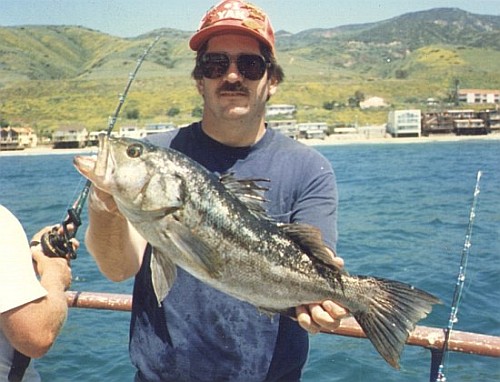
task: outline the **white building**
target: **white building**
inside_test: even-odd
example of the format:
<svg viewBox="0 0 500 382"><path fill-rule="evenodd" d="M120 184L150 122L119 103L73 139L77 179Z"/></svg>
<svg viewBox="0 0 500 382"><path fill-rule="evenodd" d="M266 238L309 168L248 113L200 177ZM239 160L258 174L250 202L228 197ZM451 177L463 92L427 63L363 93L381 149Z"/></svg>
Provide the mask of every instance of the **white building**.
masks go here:
<svg viewBox="0 0 500 382"><path fill-rule="evenodd" d="M23 150L21 149L36 147L38 142L38 138L31 127L6 127L0 129L0 150L8 149L9 150Z"/></svg>
<svg viewBox="0 0 500 382"><path fill-rule="evenodd" d="M412 136L421 137L421 111L417 109L413 110L398 110L390 111L388 116L387 131L389 133L394 137L408 136Z"/></svg>
<svg viewBox="0 0 500 382"><path fill-rule="evenodd" d="M72 125L68 126L62 126L52 134L53 146L55 148L82 148L86 146L88 137L88 132L86 128L81 126L75 126Z"/></svg>
<svg viewBox="0 0 500 382"><path fill-rule="evenodd" d="M136 126L124 126L120 128L118 136L123 137L137 139L141 139L146 136L146 130L142 128L142 129Z"/></svg>
<svg viewBox="0 0 500 382"><path fill-rule="evenodd" d="M380 97L371 97L363 101L360 102L360 108L363 109L374 108L378 108L387 107L387 104L386 104L384 99Z"/></svg>
<svg viewBox="0 0 500 382"><path fill-rule="evenodd" d="M267 105L266 108L266 117L279 116L277 115L288 116L293 116L293 115L297 110L295 105L281 104L276 104L272 105Z"/></svg>
<svg viewBox="0 0 500 382"><path fill-rule="evenodd" d="M310 122L306 123L301 123L297 124L297 128L300 138L313 139L324 139L328 130L328 125L324 122Z"/></svg>
<svg viewBox="0 0 500 382"><path fill-rule="evenodd" d="M296 120L285 119L287 120L273 120L267 121L267 126L272 129L280 131L283 134L290 137L290 138L297 139L298 137L298 130Z"/></svg>
<svg viewBox="0 0 500 382"><path fill-rule="evenodd" d="M177 127L176 125L170 122L168 123L162 123L148 124L145 129L146 135L150 135L169 131L176 129Z"/></svg>
<svg viewBox="0 0 500 382"><path fill-rule="evenodd" d="M460 102L471 104L496 104L500 103L500 90L476 89L460 89L458 93L458 98Z"/></svg>

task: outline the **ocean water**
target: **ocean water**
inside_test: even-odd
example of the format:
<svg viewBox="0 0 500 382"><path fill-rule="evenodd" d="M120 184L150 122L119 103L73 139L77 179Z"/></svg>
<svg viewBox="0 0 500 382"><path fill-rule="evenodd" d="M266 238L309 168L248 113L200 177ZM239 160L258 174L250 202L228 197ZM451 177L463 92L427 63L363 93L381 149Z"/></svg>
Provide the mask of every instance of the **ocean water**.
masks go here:
<svg viewBox="0 0 500 382"><path fill-rule="evenodd" d="M336 172L340 195L338 252L345 260L347 269L354 274L368 274L409 282L441 298L444 304L435 308L429 317L418 324L442 328L446 327L467 227L477 171L483 172L464 291L455 329L500 336L500 141L469 141L402 144L359 144L317 147L332 163ZM71 308L67 322L57 342L47 355L35 363L44 381L132 381L134 372L128 358L128 335L129 313ZM83 181L72 165L72 154L30 156L0 156L0 201L18 216L30 236L43 226L62 221L67 210L83 186ZM320 334L311 337L311 350L303 381L309 382L318 381L429 381L430 351L419 347L407 346L403 353L400 370L394 370L385 363L367 340ZM87 220L85 210L77 237L82 243L78 259L74 261L72 290L117 293L131 293L133 282L111 283L100 274L82 242ZM500 381L500 359L455 353L449 353L445 371L448 381Z"/></svg>

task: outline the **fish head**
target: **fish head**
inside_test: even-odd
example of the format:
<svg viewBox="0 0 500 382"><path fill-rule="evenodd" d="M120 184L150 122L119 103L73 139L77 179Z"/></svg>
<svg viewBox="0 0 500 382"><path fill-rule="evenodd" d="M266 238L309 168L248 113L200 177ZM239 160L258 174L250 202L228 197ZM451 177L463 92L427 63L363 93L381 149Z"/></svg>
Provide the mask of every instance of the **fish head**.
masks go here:
<svg viewBox="0 0 500 382"><path fill-rule="evenodd" d="M128 138L119 138L109 137L103 134L99 136L99 149L96 157L76 156L74 160L75 167L81 174L92 182L94 186L112 195L121 211L129 219L138 214L144 219L144 214L157 215L165 215L179 208L182 204L182 178L177 175L177 167L168 157L168 152L144 141Z"/></svg>

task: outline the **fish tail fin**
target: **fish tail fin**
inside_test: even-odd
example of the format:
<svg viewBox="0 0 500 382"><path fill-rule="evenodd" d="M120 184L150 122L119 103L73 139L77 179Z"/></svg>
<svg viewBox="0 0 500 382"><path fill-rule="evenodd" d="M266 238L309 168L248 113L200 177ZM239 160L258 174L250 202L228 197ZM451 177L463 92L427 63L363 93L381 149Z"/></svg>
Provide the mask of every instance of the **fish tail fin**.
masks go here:
<svg viewBox="0 0 500 382"><path fill-rule="evenodd" d="M367 293L370 301L368 309L363 311L353 312L354 317L381 356L394 368L399 369L399 361L401 353L409 335L414 329L417 322L427 316L431 312L433 304L440 303L439 299L432 295L407 284L390 280L370 277L365 279L370 289Z"/></svg>

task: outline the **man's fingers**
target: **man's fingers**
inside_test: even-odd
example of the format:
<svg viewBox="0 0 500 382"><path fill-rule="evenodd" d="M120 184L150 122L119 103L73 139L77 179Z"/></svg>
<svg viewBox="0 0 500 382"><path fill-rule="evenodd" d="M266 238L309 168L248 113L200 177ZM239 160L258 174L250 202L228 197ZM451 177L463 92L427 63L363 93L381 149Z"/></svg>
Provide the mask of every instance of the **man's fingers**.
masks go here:
<svg viewBox="0 0 500 382"><path fill-rule="evenodd" d="M309 311L307 306L303 305L296 308L296 310L297 320L300 326L307 331L312 334L317 334L320 330L320 326L317 324L312 320L310 311Z"/></svg>

